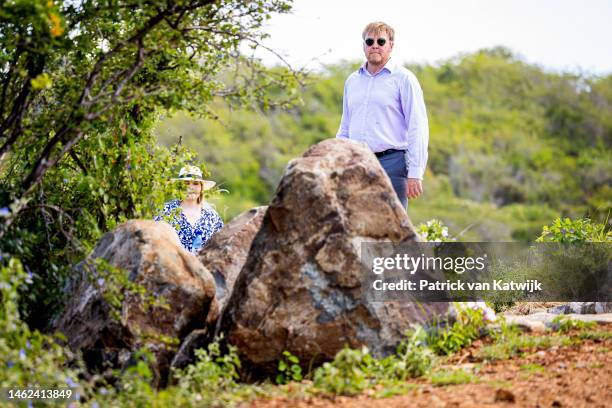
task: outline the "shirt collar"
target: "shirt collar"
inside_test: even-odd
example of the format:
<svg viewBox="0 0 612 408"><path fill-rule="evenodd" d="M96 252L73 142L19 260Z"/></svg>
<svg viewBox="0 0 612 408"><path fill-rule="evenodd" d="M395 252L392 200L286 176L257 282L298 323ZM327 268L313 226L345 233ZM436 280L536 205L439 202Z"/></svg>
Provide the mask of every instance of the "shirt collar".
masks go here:
<svg viewBox="0 0 612 408"><path fill-rule="evenodd" d="M394 73L397 69L397 67L394 60L391 57L380 72L381 72L386 69L389 73ZM363 63L359 69L360 74L366 74L370 75L366 67L367 61Z"/></svg>

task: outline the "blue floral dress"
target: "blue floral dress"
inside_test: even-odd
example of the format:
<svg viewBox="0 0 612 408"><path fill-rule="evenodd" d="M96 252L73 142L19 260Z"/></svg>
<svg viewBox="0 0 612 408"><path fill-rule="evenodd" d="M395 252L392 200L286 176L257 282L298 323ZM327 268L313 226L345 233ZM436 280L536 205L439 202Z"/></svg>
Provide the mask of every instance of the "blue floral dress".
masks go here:
<svg viewBox="0 0 612 408"><path fill-rule="evenodd" d="M222 228L224 224L216 211L210 206L205 204L202 209L200 217L194 225L191 225L180 208L181 200L174 200L165 204L161 214L154 217L154 221L165 221L174 227L184 248L189 251L195 253L218 231Z"/></svg>

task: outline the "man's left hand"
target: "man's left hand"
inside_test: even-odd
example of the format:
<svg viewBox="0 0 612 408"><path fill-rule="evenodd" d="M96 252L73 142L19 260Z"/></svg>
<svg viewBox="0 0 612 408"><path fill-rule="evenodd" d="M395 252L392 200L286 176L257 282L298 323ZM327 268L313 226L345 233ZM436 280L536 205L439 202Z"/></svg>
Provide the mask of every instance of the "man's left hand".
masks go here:
<svg viewBox="0 0 612 408"><path fill-rule="evenodd" d="M408 198L410 199L414 199L418 197L423 193L423 189L422 182L420 179L414 178L408 178L407 183L407 190L406 188L407 193L406 193Z"/></svg>

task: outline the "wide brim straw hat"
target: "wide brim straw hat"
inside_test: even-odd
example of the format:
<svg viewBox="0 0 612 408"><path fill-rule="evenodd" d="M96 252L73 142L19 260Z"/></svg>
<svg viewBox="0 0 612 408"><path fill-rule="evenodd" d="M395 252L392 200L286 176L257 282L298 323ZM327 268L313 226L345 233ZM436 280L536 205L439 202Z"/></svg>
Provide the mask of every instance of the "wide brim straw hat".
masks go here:
<svg viewBox="0 0 612 408"><path fill-rule="evenodd" d="M202 183L204 191L212 188L216 185L215 181L203 179L202 171L196 166L189 165L182 168L181 169L177 178L172 178L171 181L198 181Z"/></svg>

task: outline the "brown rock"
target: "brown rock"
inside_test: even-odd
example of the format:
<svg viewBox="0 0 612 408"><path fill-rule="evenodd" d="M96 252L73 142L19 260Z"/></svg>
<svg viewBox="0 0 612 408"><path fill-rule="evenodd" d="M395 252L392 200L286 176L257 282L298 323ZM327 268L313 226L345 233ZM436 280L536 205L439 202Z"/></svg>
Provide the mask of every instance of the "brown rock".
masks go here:
<svg viewBox="0 0 612 408"><path fill-rule="evenodd" d="M507 402L514 403L516 398L515 397L514 393L506 389L497 389L496 392L494 402Z"/></svg>
<svg viewBox="0 0 612 408"><path fill-rule="evenodd" d="M406 243L418 241L413 226L395 194L388 178L373 154L363 144L343 139L330 139L313 146L301 157L290 162L254 240L247 260L236 282L217 328L217 333L223 333L229 342L238 347L244 365L256 374L272 374L285 349L297 356L305 367L329 360L346 345L353 347L367 346L376 356L393 352L413 322L424 322L449 310L448 303L423 304L391 302L377 303L365 301L365 273L371 273L358 257L362 241Z"/></svg>
<svg viewBox="0 0 612 408"><path fill-rule="evenodd" d="M246 260L253 240L261 225L267 206L260 206L247 211L237 216L220 231L214 235L198 255L200 262L208 269L215 279L217 299L221 309L232 290L236 279Z"/></svg>
<svg viewBox="0 0 612 408"><path fill-rule="evenodd" d="M260 228L267 206L260 206L244 212L236 217L221 230L213 236L198 254L198 258L212 275L215 281L216 298L221 310L233 289L234 283L246 260L254 237ZM199 348L205 348L211 339L211 332L206 328L193 331L183 340L171 363L172 368L183 368L195 360L195 350ZM209 320L216 319L217 310L214 309L215 316Z"/></svg>
<svg viewBox="0 0 612 408"><path fill-rule="evenodd" d="M151 221L136 220L126 222L103 236L92 253L75 268L77 277L67 289L68 300L64 313L56 320L54 327L66 335L68 346L74 351L81 351L90 369L97 371L110 367L125 368L133 358L133 352L144 346L152 352L157 361L153 368L157 384L163 384L170 361L177 348L176 339L180 340L193 330L205 326L207 314L213 320L218 314L218 306L215 297L214 280L210 274L193 255L183 249L174 230L167 223ZM113 291L110 276L96 259L104 260L109 266L122 269L127 283L132 289ZM115 310L108 301L113 298L119 299L119 307ZM166 306L151 305L154 299L164 299ZM145 301L136 291L137 287L145 288ZM118 279L119 287L125 288L126 283ZM123 301L117 297L125 294Z"/></svg>

